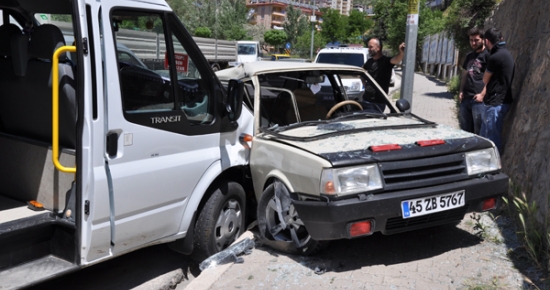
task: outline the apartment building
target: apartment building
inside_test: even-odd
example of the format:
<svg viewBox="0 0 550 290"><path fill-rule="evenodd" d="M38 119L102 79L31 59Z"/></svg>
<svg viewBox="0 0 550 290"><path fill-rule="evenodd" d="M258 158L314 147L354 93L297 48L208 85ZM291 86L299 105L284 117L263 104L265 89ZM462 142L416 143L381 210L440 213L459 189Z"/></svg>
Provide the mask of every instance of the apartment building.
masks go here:
<svg viewBox="0 0 550 290"><path fill-rule="evenodd" d="M286 10L289 5L292 5L296 8L301 9L302 14L310 16L315 13L316 17L319 22L322 22L322 14L319 10L320 6L316 5L318 1L308 0L298 0L294 1L286 0L246 0L246 6L251 12L251 16L249 22L251 24L262 25L269 28L276 29L281 29L286 17Z"/></svg>
<svg viewBox="0 0 550 290"><path fill-rule="evenodd" d="M353 8L353 0L319 0L321 1L316 1L318 5L322 8L327 7L340 11L340 14L348 16Z"/></svg>

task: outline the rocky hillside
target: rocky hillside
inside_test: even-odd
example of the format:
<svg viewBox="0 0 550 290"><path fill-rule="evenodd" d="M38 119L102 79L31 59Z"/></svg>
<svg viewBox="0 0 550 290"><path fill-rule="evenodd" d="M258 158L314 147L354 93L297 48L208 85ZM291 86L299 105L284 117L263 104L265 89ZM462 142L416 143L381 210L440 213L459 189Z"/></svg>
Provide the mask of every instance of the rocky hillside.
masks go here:
<svg viewBox="0 0 550 290"><path fill-rule="evenodd" d="M487 20L485 28L495 27L501 30L508 47L516 61L516 67L513 86L514 103L512 109L507 115L504 127L504 138L503 167L506 173L527 193L530 200L536 200L541 207L541 212L548 216L549 206L548 198L550 191L550 21L548 17L550 10L550 0L503 0L491 18Z"/></svg>

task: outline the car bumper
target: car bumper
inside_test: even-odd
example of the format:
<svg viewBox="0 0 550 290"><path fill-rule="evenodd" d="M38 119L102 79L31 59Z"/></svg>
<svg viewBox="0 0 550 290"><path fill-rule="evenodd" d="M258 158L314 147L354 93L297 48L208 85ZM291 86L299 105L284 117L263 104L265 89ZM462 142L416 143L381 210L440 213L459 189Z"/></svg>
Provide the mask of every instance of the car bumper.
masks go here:
<svg viewBox="0 0 550 290"><path fill-rule="evenodd" d="M305 201L293 200L294 205L307 230L314 239L321 240L330 240L346 238L352 238L349 234L349 226L354 222L373 219L372 232L381 232L385 234L391 234L461 221L467 212L481 211L483 202L487 198L504 196L508 190L508 176L501 173L480 178L423 188L368 195L362 200L358 197L343 200L327 202L323 201ZM404 219L402 218L401 201L460 191L465 190L465 206L426 215Z"/></svg>

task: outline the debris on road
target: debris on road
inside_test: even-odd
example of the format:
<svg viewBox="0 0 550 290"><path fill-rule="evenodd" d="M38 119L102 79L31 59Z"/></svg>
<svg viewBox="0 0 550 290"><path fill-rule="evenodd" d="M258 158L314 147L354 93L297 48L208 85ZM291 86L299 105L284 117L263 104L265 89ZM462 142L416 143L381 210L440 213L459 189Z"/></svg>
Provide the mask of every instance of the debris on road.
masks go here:
<svg viewBox="0 0 550 290"><path fill-rule="evenodd" d="M254 246L254 242L251 238L246 238L233 245L222 251L206 259L202 262L199 265L200 270L203 271L206 269L217 267L215 266L231 263L243 263L244 259L239 256L243 254L247 255L251 253Z"/></svg>
<svg viewBox="0 0 550 290"><path fill-rule="evenodd" d="M315 267L314 272L315 274L320 275L324 274L327 271L326 268L323 268Z"/></svg>

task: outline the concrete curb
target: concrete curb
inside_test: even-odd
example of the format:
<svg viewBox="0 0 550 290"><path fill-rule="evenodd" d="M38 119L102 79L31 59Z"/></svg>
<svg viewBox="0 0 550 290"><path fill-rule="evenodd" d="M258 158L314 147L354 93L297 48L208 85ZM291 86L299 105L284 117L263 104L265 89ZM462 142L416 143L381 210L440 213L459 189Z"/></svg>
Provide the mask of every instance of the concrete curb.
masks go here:
<svg viewBox="0 0 550 290"><path fill-rule="evenodd" d="M228 270L229 270L233 263L221 265L215 268L203 270L200 275L195 278L187 285L185 289L196 290L205 290L210 289L215 282ZM254 235L251 231L247 231L237 239L232 245L244 239L249 238L254 240Z"/></svg>

